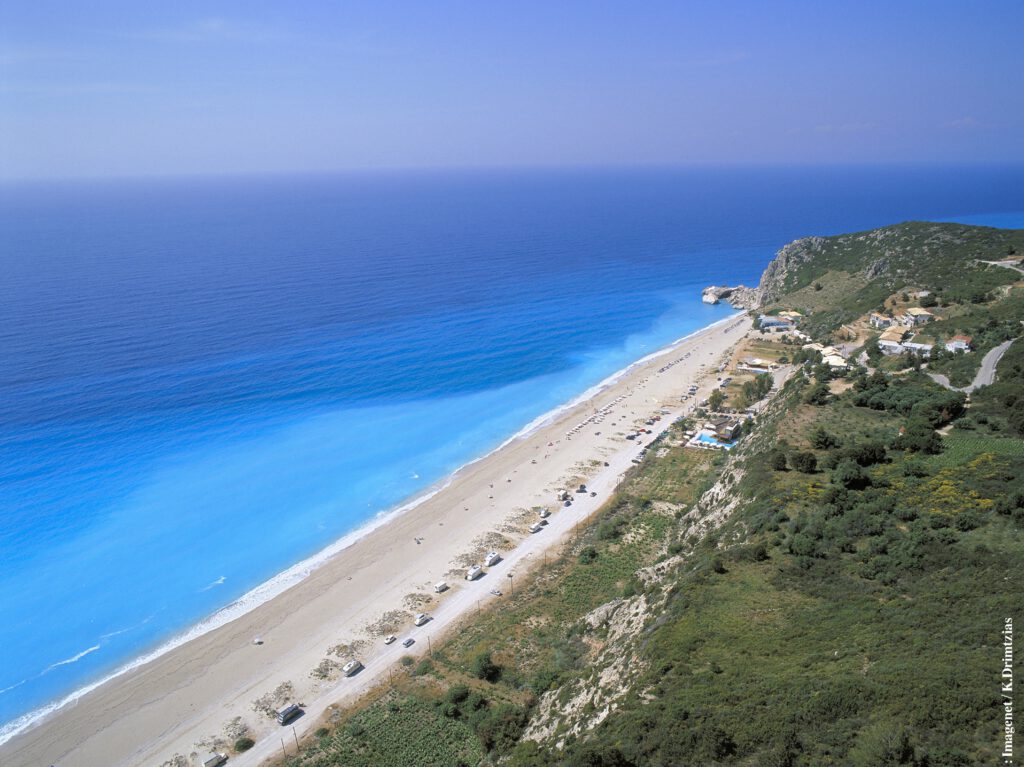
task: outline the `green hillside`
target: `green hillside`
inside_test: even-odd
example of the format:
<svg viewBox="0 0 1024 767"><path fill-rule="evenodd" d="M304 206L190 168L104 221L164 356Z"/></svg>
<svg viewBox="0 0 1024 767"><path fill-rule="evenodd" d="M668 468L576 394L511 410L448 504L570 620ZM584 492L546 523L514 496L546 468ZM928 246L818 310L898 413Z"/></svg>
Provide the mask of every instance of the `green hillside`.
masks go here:
<svg viewBox="0 0 1024 767"><path fill-rule="evenodd" d="M668 767L718 765L782 767L925 765L948 767L1001 763L1003 710L999 686L1004 618L1021 616L1024 566L1024 344L1016 342L999 363L996 383L967 396L943 388L914 368L834 371L809 359L798 366L736 450L727 455L684 448L671 429L572 545L495 609L470 619L463 630L357 710L339 713L289 765L307 767L360 764ZM973 263L1024 249L1024 232L915 223L786 248L761 285L777 290L777 302L806 310L808 327L823 335L908 286L933 291L946 306L944 323L1008 337L1020 334L1020 273ZM837 290L842 277L856 281L855 290ZM759 349L779 342L758 336Z"/></svg>
<svg viewBox="0 0 1024 767"><path fill-rule="evenodd" d="M997 295L999 289L1024 277L1019 271L982 262L999 261L1024 252L1024 230L1006 230L957 224L910 222L854 234L800 239L782 249L765 272L759 287L764 305L794 307L812 315L807 325L812 332L827 332L881 306L890 294L909 289L930 291L939 306L981 304Z"/></svg>

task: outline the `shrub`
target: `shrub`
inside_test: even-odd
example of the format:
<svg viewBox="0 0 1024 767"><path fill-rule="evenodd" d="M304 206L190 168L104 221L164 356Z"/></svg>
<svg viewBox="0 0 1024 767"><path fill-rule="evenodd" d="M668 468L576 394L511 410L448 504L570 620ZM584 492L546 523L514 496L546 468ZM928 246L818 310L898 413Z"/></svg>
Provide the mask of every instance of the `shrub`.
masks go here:
<svg viewBox="0 0 1024 767"><path fill-rule="evenodd" d="M460 704L468 698L470 693L468 686L462 684L458 684L451 687L448 692L446 697L449 702L455 704Z"/></svg>
<svg viewBox="0 0 1024 767"><path fill-rule="evenodd" d="M599 555L596 549L590 545L581 550L578 557L578 561L582 564L589 564L597 560Z"/></svg>
<svg viewBox="0 0 1024 767"><path fill-rule="evenodd" d="M473 671L477 678L493 683L500 679L502 668L494 662L489 651L484 651L477 656L473 663Z"/></svg>
<svg viewBox="0 0 1024 767"><path fill-rule="evenodd" d="M254 740L249 737L242 737L235 740L234 748L236 752L241 753L251 749L255 744Z"/></svg>
<svg viewBox="0 0 1024 767"><path fill-rule="evenodd" d="M786 455L780 450L774 450L769 454L768 459L769 467L775 471L787 471L787 462Z"/></svg>

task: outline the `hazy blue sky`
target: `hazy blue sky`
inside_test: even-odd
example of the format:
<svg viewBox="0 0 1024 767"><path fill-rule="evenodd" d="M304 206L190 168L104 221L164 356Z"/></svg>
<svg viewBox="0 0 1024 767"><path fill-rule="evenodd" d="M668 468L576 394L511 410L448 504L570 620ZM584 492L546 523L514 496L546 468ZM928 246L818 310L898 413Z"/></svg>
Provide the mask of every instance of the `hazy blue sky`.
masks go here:
<svg viewBox="0 0 1024 767"><path fill-rule="evenodd" d="M443 2L145 2L11 0L0 5L0 175L7 177L342 169L387 166L1024 161L1024 2L706 2Z"/></svg>

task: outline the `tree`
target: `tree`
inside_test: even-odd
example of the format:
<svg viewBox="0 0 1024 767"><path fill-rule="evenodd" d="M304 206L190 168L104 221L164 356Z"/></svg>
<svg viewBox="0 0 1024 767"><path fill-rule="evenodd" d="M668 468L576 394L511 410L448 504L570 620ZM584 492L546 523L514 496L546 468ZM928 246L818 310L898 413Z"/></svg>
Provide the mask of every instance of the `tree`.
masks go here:
<svg viewBox="0 0 1024 767"><path fill-rule="evenodd" d="M911 419L907 424L902 434L898 436L894 443L895 449L913 452L918 452L926 454L938 454L942 452L943 446L941 438L925 420Z"/></svg>
<svg viewBox="0 0 1024 767"><path fill-rule="evenodd" d="M900 765L912 765L916 763L913 747L906 729L888 726L884 723L879 723L860 733L854 746L849 753L850 764L856 767L896 767Z"/></svg>
<svg viewBox="0 0 1024 767"><path fill-rule="evenodd" d="M712 411L716 411L720 409L724 403L725 396L721 389L715 389L710 395L708 399L708 406Z"/></svg>
<svg viewBox="0 0 1024 767"><path fill-rule="evenodd" d="M791 455L789 461L795 470L804 473L814 473L817 468L817 459L815 455L807 450L803 452L797 452Z"/></svg>
<svg viewBox="0 0 1024 767"><path fill-rule="evenodd" d="M836 447L840 444L838 439L824 428L819 426L812 432L811 439L812 444L815 448L822 449L827 449Z"/></svg>
<svg viewBox="0 0 1024 767"><path fill-rule="evenodd" d="M809 404L818 405L822 405L827 404L830 394L828 386L824 382L818 381L808 389L804 396L804 401Z"/></svg>
<svg viewBox="0 0 1024 767"><path fill-rule="evenodd" d="M1015 399L1010 407L1007 416L1008 423L1013 430L1024 437L1024 398L1021 399Z"/></svg>
<svg viewBox="0 0 1024 767"><path fill-rule="evenodd" d="M588 744L567 763L572 767L633 767L634 763L628 759L618 748L611 746L592 745Z"/></svg>
<svg viewBox="0 0 1024 767"><path fill-rule="evenodd" d="M870 480L863 470L855 461L848 459L843 459L834 469L832 477L834 482L849 489L861 489L870 484Z"/></svg>
<svg viewBox="0 0 1024 767"><path fill-rule="evenodd" d="M880 442L874 441L870 441L856 446L844 451L845 455L851 458L859 465L864 467L886 462L887 457L885 445Z"/></svg>

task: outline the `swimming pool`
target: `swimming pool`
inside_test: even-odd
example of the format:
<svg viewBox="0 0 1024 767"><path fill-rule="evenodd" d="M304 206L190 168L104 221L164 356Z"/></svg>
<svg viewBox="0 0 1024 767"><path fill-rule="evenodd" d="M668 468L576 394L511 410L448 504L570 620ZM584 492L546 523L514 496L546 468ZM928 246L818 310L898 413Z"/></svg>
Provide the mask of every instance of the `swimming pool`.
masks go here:
<svg viewBox="0 0 1024 767"><path fill-rule="evenodd" d="M733 448L736 443L734 442L722 442L714 437L703 432L701 432L692 440L709 446L728 450Z"/></svg>

